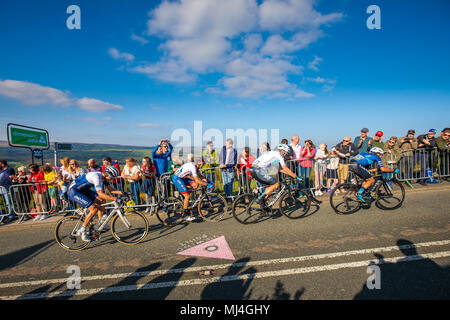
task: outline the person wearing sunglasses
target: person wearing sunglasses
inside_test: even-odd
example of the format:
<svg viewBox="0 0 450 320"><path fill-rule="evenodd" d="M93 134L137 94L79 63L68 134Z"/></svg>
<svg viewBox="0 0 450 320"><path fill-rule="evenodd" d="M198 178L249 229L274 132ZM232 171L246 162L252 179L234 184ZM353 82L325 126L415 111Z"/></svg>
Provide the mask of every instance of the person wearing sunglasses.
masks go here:
<svg viewBox="0 0 450 320"><path fill-rule="evenodd" d="M359 153L356 147L351 141L351 137L346 136L341 143L335 146L336 153L339 157L338 178L339 177L341 184L348 178L348 166L350 157L357 155Z"/></svg>
<svg viewBox="0 0 450 320"><path fill-rule="evenodd" d="M441 176L447 176L442 179L449 180L448 175L450 174L450 128L445 128L441 133L439 137L436 140L436 145L439 151L440 163L440 172Z"/></svg>

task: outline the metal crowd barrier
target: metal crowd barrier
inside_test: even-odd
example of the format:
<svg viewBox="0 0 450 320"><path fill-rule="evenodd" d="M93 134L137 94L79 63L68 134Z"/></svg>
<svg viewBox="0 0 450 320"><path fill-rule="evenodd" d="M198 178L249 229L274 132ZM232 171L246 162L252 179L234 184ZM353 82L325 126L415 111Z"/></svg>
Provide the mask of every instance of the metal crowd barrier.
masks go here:
<svg viewBox="0 0 450 320"><path fill-rule="evenodd" d="M440 150L436 148L431 149L426 149L402 150L402 156L399 162L399 167L400 171L398 177L399 181L414 181L427 180L431 181L450 176L450 152L447 150Z"/></svg>
<svg viewBox="0 0 450 320"><path fill-rule="evenodd" d="M11 201L9 196L8 191L5 187L1 186L0 187L0 222L2 221L4 217L9 215L11 211Z"/></svg>

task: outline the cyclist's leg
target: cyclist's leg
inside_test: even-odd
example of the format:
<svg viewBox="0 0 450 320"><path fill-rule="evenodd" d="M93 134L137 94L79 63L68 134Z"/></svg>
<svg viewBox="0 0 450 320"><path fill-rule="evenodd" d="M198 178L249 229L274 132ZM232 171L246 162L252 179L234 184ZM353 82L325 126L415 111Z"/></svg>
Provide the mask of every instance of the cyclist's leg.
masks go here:
<svg viewBox="0 0 450 320"><path fill-rule="evenodd" d="M375 180L370 172L364 167L356 163L352 164L349 164L349 170L359 177L360 177L365 180L364 181L361 187L358 192L358 197L362 202L366 202L362 196L363 193L373 184Z"/></svg>
<svg viewBox="0 0 450 320"><path fill-rule="evenodd" d="M172 181L173 183L184 197L183 205L183 209L186 210L188 209L189 203L190 194L189 193L184 180L174 174L173 176L172 174Z"/></svg>

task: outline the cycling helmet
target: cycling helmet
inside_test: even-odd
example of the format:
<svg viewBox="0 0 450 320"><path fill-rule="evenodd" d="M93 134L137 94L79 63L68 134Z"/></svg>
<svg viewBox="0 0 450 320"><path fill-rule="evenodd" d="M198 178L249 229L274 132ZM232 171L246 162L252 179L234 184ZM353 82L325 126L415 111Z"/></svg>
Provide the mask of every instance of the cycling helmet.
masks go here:
<svg viewBox="0 0 450 320"><path fill-rule="evenodd" d="M284 144L279 144L277 148L277 149L281 151L285 151L287 153L289 152L289 148L288 145Z"/></svg>
<svg viewBox="0 0 450 320"><path fill-rule="evenodd" d="M110 165L105 168L104 173L110 177L110 178L114 178L119 176L119 170L115 167L111 165Z"/></svg>
<svg viewBox="0 0 450 320"><path fill-rule="evenodd" d="M373 147L370 151L370 153L378 153L383 154L384 152L384 150L378 147Z"/></svg>

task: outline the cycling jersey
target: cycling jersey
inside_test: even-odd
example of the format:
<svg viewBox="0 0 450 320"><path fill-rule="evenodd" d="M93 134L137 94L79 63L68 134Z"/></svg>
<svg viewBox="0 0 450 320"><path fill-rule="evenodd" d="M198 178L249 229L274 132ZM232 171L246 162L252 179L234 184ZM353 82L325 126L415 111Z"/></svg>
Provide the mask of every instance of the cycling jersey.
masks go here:
<svg viewBox="0 0 450 320"><path fill-rule="evenodd" d="M75 188L76 189L80 191L86 189L93 187L95 191L99 191L103 189L102 175L101 172L89 172L78 177L70 184L69 189Z"/></svg>
<svg viewBox="0 0 450 320"><path fill-rule="evenodd" d="M188 176L197 177L197 169L193 161L188 163L184 164L179 168L176 170L175 175L179 177L180 178L184 178Z"/></svg>
<svg viewBox="0 0 450 320"><path fill-rule="evenodd" d="M252 166L258 168L268 168L272 166L274 166L278 164L282 166L287 166L283 157L279 152L275 151L268 151L264 153L253 162Z"/></svg>
<svg viewBox="0 0 450 320"><path fill-rule="evenodd" d="M364 167L368 167L370 165L374 163L377 163L380 168L384 166L381 159L377 154L363 152L351 158L351 161L355 161L356 162Z"/></svg>

